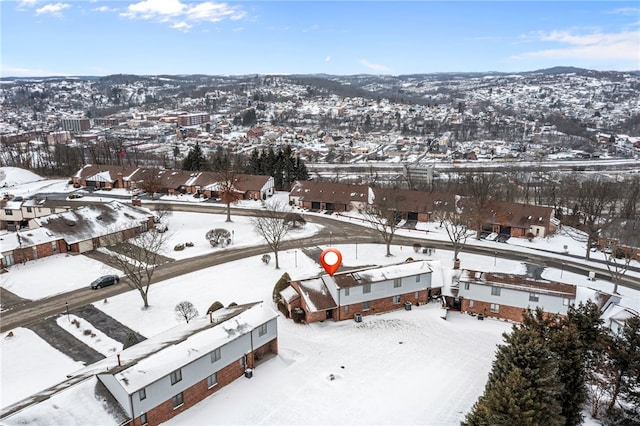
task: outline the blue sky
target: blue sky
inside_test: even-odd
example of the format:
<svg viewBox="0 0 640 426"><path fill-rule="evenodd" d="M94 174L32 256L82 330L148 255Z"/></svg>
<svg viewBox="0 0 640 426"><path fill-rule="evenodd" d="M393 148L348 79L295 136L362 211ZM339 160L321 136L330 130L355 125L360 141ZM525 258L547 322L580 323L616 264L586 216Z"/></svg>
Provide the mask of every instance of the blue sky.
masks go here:
<svg viewBox="0 0 640 426"><path fill-rule="evenodd" d="M640 3L636 1L547 1L535 2L513 1L448 1L252 1L228 2L173 0L118 1L22 0L18 1L0 0L1 27L0 76L103 75L119 73L150 74L249 74L258 73L401 74L443 72L497 71L509 72L528 71L555 66L573 66L599 70L640 70Z"/></svg>

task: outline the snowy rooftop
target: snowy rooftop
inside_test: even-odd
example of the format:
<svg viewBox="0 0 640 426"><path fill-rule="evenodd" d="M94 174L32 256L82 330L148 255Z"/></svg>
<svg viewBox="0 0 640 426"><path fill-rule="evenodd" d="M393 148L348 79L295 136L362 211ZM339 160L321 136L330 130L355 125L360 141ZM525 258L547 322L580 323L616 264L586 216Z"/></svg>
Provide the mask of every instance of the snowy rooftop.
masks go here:
<svg viewBox="0 0 640 426"><path fill-rule="evenodd" d="M113 374L118 381L128 393L132 393L166 376L173 371L207 354L277 316L273 310L263 306L262 302L258 302L224 309L214 312L212 324L208 317L202 317L141 342L119 353L120 362L115 354L72 374L74 376L92 374Z"/></svg>
<svg viewBox="0 0 640 426"><path fill-rule="evenodd" d="M415 262L405 262L387 266L381 266L343 273L337 274L330 280L336 287L341 288L349 287L368 283L379 282L403 277L412 276L420 274L433 272L426 261L417 261Z"/></svg>

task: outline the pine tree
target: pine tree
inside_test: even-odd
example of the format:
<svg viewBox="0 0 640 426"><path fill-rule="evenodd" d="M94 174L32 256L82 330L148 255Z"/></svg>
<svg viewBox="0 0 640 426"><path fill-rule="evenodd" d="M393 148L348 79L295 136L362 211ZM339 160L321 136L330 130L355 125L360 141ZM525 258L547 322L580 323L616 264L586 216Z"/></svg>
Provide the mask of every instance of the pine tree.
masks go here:
<svg viewBox="0 0 640 426"><path fill-rule="evenodd" d="M198 143L191 149L190 149L183 163L183 170L197 171L201 171L206 170L206 161L203 154L201 149Z"/></svg>
<svg viewBox="0 0 640 426"><path fill-rule="evenodd" d="M607 410L609 415L615 414L617 406L621 407L622 415L631 425L635 421L640 421L640 317L631 317L626 322L621 334L613 337L610 352L611 367L614 374L611 392L611 400Z"/></svg>
<svg viewBox="0 0 640 426"><path fill-rule="evenodd" d="M505 424L561 426L565 423L559 398L564 388L558 376L558 361L556 355L550 350L546 341L537 330L523 326L515 326L511 334L505 334L505 344L498 347L498 351L483 394L467 416L463 425L501 425Z"/></svg>

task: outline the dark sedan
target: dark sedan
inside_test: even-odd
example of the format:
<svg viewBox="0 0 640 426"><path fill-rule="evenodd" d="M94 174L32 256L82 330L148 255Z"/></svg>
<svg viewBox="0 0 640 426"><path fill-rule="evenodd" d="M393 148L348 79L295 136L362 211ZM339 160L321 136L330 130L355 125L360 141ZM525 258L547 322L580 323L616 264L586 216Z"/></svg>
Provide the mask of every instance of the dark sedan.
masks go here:
<svg viewBox="0 0 640 426"><path fill-rule="evenodd" d="M97 289L108 286L113 285L119 282L120 278L116 275L106 275L98 278L91 283L91 289Z"/></svg>

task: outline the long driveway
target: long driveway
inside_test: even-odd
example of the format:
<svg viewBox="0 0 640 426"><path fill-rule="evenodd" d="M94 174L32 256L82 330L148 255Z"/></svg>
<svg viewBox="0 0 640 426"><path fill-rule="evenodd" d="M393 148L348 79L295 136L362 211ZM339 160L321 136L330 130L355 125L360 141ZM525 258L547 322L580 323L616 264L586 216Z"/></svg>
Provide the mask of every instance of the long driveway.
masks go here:
<svg viewBox="0 0 640 426"><path fill-rule="evenodd" d="M5 332L17 327L27 326L51 316L65 312L67 306L71 310L132 290L124 277L118 285L96 290L84 288L38 300L20 300L1 313L0 320L0 332ZM307 215L306 221L323 225L322 231L310 237L286 241L283 245L282 250L332 244L377 243L383 244L380 234L373 230L348 221L335 220L325 216ZM556 253L540 251L534 254L510 251L507 243L503 248L466 245L464 252L514 260L543 267L555 268L586 275L591 271L596 272L596 279L608 279L609 275L604 265L598 268L591 265L584 265L584 261L578 257L574 261L558 260ZM181 260L162 265L155 270L151 284L198 270L223 263L271 252L265 244L251 247L229 247L224 250ZM451 250L452 246L450 242L408 237L396 235L392 244L410 247L416 242L436 249ZM224 210L219 206L189 204L172 206L175 211L208 212L220 213ZM624 277L620 285L640 290L640 280L628 277ZM251 216L254 211L243 209L233 209L232 216L244 215ZM407 257L411 256L412 251L407 250ZM363 260L367 254L362 252Z"/></svg>

